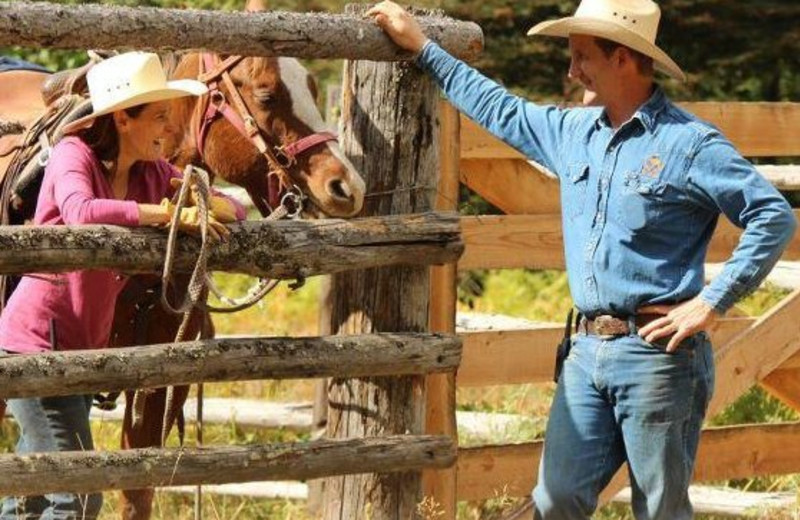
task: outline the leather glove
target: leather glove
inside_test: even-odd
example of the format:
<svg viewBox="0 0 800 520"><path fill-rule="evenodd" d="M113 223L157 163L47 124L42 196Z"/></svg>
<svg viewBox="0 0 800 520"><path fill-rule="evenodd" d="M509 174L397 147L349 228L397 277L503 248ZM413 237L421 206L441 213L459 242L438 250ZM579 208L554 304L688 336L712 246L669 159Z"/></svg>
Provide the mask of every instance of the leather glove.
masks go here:
<svg viewBox="0 0 800 520"><path fill-rule="evenodd" d="M178 223L179 230L192 234L196 236L200 236L201 230L201 215L198 207L192 206L181 208ZM216 241L227 241L230 235L230 230L222 223L211 214L208 215L208 233L211 238ZM164 198L160 204L171 222L173 216L175 212L176 207L168 198Z"/></svg>
<svg viewBox="0 0 800 520"><path fill-rule="evenodd" d="M237 221L236 212L236 208L232 202L224 197L211 194L209 203L210 216L219 222L225 223L229 223ZM197 191L196 187L193 183L190 188L188 199L189 206L198 206L198 199L199 195ZM172 188L178 191L182 188L183 179L174 177L169 180Z"/></svg>

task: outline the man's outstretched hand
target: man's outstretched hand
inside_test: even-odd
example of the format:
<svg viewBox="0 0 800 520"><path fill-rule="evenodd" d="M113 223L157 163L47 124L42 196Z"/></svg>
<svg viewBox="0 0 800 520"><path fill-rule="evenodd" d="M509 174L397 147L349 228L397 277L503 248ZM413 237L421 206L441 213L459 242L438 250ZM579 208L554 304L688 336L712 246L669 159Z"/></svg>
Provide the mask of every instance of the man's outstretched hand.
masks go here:
<svg viewBox="0 0 800 520"><path fill-rule="evenodd" d="M366 14L366 16L372 17L376 22L398 46L415 53L419 53L427 42L427 38L422 31L421 27L414 17L399 5L389 0L385 0L371 8Z"/></svg>

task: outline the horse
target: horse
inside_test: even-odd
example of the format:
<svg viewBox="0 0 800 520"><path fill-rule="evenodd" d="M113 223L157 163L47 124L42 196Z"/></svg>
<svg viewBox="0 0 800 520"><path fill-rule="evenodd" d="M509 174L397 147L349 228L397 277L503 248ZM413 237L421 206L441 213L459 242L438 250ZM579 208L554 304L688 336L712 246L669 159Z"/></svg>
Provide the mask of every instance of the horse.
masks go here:
<svg viewBox="0 0 800 520"><path fill-rule="evenodd" d="M171 101L170 126L176 130L165 143L166 158L178 167L193 164L206 169L225 180L245 188L262 216L267 216L283 198L288 189L299 189L307 199L303 212L310 216L351 217L359 212L364 200L364 182L328 131L315 103L316 91L314 80L298 61L290 58L220 57L206 54L188 53L179 58L170 78L204 78L212 88L211 93L200 99L182 98ZM138 275L131 277L117 302L110 347L172 342L182 318L162 309L158 296L160 277ZM124 449L160 446L165 433L162 428L166 405L166 389L160 389L145 396L145 413L137 426L133 425L132 392L127 392L121 445ZM143 520L151 517L153 489L122 490L121 517L128 520ZM193 314L186 337L213 337L213 326L207 312ZM178 419L188 393L188 387L176 387L165 424L169 430ZM37 92L48 76L43 74L27 74L25 84L12 85L25 93ZM31 114L43 108L41 100L26 99L29 105L14 112L20 122L29 123ZM1 104L0 119L8 118L10 107L19 107L15 99L14 104ZM2 73L0 77L0 92L8 92L9 82ZM231 110L240 112L238 125ZM169 290L175 294L181 291L174 287Z"/></svg>

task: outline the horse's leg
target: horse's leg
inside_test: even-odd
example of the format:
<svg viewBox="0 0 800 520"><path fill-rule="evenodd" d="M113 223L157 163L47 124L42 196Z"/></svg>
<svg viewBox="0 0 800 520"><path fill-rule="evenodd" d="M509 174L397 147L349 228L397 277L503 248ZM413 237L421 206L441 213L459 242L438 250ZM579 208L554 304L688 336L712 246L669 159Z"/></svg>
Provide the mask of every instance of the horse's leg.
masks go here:
<svg viewBox="0 0 800 520"><path fill-rule="evenodd" d="M125 302L145 301L147 296L143 290L141 298L135 293L119 298L115 315L115 329L119 329L119 333L114 337L118 346L122 345L168 343L173 341L182 318L168 312L158 303L147 311L146 319L136 319ZM126 404L122 435L122 449L153 447L161 446L166 396L166 390L162 388L146 395L144 401L144 412L138 427L133 428L133 392L126 392ZM121 516L125 520L147 520L151 517L154 489L122 490L120 505ZM189 392L189 386L176 386L173 391L172 404L167 422L167 431L170 431L183 407ZM197 335L208 318L206 314L198 312L194 315L187 328L185 340L193 340ZM184 286L186 281L179 275L176 279L176 285ZM135 286L130 283L132 292ZM205 327L211 326L209 321Z"/></svg>
<svg viewBox="0 0 800 520"><path fill-rule="evenodd" d="M126 392L126 404L123 425L121 448L126 449L161 446L161 434L165 403L166 392L164 388L159 388L145 397L145 412L138 428L134 428L132 419L133 411L133 391ZM120 508L121 517L125 520L148 520L151 516L154 493L154 488L121 490L122 497ZM180 410L188 395L189 386L174 387L175 410ZM174 412L168 420L170 429L178 417Z"/></svg>

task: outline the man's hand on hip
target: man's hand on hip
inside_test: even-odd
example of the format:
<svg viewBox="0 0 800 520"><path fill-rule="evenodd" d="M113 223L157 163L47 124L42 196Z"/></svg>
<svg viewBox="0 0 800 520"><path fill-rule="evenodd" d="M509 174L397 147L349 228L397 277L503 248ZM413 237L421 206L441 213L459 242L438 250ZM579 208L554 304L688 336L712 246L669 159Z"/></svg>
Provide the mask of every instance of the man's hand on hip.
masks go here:
<svg viewBox="0 0 800 520"><path fill-rule="evenodd" d="M718 316L716 311L698 296L692 299L679 304L671 305L651 305L639 309L637 314L662 314L663 316L652 321L638 330L638 334L647 341L651 343L660 338L673 335L666 348L667 352L673 352L683 340L698 332L708 329L716 320Z"/></svg>
<svg viewBox="0 0 800 520"><path fill-rule="evenodd" d="M387 0L379 3L369 10L366 15L374 18L376 22L398 46L415 53L419 53L427 42L427 38L422 31L420 26L414 17L397 4L391 1Z"/></svg>

